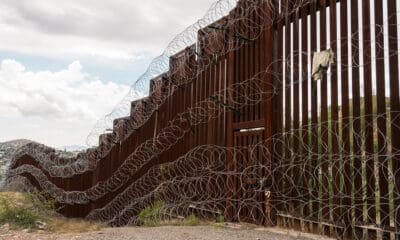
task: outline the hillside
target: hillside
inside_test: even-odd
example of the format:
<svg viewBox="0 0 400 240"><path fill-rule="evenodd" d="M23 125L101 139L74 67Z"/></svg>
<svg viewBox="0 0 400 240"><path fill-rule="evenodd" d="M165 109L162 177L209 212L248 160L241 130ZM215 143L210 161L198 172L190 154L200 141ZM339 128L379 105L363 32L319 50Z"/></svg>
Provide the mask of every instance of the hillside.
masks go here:
<svg viewBox="0 0 400 240"><path fill-rule="evenodd" d="M33 142L32 141L24 139L20 139L18 140L14 140L0 143L0 187L4 176L5 172L8 165L13 156L14 153L21 147L31 142Z"/></svg>
<svg viewBox="0 0 400 240"><path fill-rule="evenodd" d="M0 188L7 168L11 160L18 149L34 141L23 139L18 139L0 143ZM77 145L73 145L71 146L64 146L58 149L56 149L56 152L62 157L72 157L76 156L79 152L84 150L87 148L82 146Z"/></svg>

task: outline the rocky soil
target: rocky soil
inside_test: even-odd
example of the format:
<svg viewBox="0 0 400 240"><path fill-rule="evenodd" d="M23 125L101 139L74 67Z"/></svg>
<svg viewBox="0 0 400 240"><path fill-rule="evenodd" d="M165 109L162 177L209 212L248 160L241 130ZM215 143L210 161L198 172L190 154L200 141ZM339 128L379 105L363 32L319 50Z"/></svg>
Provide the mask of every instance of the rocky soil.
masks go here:
<svg viewBox="0 0 400 240"><path fill-rule="evenodd" d="M0 228L0 239L9 240L97 240L153 240L157 239L164 240L206 240L210 239L215 240L279 240L283 239L294 240L328 239L320 236L273 228L262 228L254 226L250 226L235 224L229 224L223 227L219 226L195 226L191 227L185 226L167 226L148 228L150 227L136 227L114 228L105 228L100 231L94 232L77 234L41 233L40 232L30 233L27 230L23 231L12 231L4 227Z"/></svg>

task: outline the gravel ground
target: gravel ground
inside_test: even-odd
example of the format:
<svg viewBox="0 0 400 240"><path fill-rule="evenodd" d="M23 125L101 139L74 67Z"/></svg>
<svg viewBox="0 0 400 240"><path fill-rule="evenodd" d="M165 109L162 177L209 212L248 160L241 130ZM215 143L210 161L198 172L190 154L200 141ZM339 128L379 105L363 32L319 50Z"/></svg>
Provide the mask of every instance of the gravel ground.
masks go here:
<svg viewBox="0 0 400 240"><path fill-rule="evenodd" d="M69 234L29 233L25 231L18 231L0 230L0 239L9 240L97 240L153 240L157 239L164 240L206 240L210 239L215 240L279 240L283 239L292 240L296 239L300 240L323 239L328 239L318 236L273 228L262 228L254 226L247 226L236 224L230 224L224 227L208 226L182 227L172 226L166 226L150 228L142 227L108 228L96 232L77 234Z"/></svg>

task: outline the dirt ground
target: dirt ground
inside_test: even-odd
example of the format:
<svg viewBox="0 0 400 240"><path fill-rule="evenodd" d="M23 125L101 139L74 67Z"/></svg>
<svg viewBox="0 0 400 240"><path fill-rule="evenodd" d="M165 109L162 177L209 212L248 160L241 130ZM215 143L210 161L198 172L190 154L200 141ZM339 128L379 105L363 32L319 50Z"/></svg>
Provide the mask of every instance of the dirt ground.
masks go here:
<svg viewBox="0 0 400 240"><path fill-rule="evenodd" d="M210 239L215 240L279 240L284 239L290 240L294 239L303 240L326 239L318 236L280 229L272 228L262 228L255 226L251 226L236 224L228 224L225 226L196 226L192 227L186 226L173 226L151 227L135 227L113 228L105 228L100 231L76 234L66 234L37 232L19 231L14 231L0 228L0 240L48 240L153 240L157 239L164 240L206 240Z"/></svg>

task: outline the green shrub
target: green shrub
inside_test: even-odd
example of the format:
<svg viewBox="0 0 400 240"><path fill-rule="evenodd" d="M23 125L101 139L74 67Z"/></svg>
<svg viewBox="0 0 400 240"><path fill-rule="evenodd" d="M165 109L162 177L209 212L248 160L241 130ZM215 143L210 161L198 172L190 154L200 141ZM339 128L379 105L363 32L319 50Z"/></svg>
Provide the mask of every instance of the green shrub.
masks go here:
<svg viewBox="0 0 400 240"><path fill-rule="evenodd" d="M49 222L50 220L49 216L55 215L55 200L47 197L42 193L36 192L25 194L19 194L5 193L0 196L0 224L5 224L7 223L14 227L19 229L26 228L32 229L37 227L36 225L36 221Z"/></svg>
<svg viewBox="0 0 400 240"><path fill-rule="evenodd" d="M156 226L160 225L161 221L161 211L165 204L163 201L157 201L150 205L140 211L139 216L139 221L140 225L147 226Z"/></svg>
<svg viewBox="0 0 400 240"><path fill-rule="evenodd" d="M225 221L225 217L221 214L219 213L216 218L216 222L219 223L224 223Z"/></svg>
<svg viewBox="0 0 400 240"><path fill-rule="evenodd" d="M199 225L200 221L194 213L191 213L186 219L185 217L184 225L189 226L194 226Z"/></svg>
<svg viewBox="0 0 400 240"><path fill-rule="evenodd" d="M0 197L0 224L8 223L13 226L19 228L34 228L35 224L40 218L40 214L38 210L29 206L17 203L10 198L6 197Z"/></svg>

